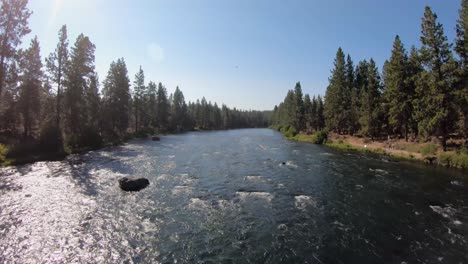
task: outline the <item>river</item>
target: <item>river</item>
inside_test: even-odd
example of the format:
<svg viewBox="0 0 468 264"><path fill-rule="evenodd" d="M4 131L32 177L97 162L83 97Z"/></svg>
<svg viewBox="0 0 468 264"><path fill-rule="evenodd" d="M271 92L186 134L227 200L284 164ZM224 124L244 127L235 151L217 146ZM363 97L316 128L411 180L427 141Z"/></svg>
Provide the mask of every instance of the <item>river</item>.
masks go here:
<svg viewBox="0 0 468 264"><path fill-rule="evenodd" d="M288 141L278 133L265 128L212 132L196 132L162 137L160 143L149 140L134 140L124 145L72 156L63 161L38 163L0 169L0 263L468 263L468 181L461 171L430 167L418 163L396 162L371 154L340 151L317 145ZM140 176L150 179L150 186L138 193L126 193L119 189L117 181L122 176Z"/></svg>

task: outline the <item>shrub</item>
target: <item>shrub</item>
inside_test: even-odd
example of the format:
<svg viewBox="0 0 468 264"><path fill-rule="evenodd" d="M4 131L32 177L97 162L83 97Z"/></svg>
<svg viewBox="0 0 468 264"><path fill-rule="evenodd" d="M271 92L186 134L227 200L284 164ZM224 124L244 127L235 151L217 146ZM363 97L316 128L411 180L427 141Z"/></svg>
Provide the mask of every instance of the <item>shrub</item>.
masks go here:
<svg viewBox="0 0 468 264"><path fill-rule="evenodd" d="M420 149L421 154L424 156L431 156L436 154L437 149L437 145L433 143L426 143L428 144L424 144Z"/></svg>
<svg viewBox="0 0 468 264"><path fill-rule="evenodd" d="M321 130L322 131L319 131L314 135L315 139L314 141L316 141L313 143L318 144L322 144L326 143L328 136L326 132Z"/></svg>
<svg viewBox="0 0 468 264"><path fill-rule="evenodd" d="M443 152L438 155L438 164L443 166L456 168L463 169L468 169L468 154L463 154L461 153L459 154L455 152Z"/></svg>
<svg viewBox="0 0 468 264"><path fill-rule="evenodd" d="M297 131L294 127L290 126L289 128L284 134L287 138L291 138L297 135Z"/></svg>
<svg viewBox="0 0 468 264"><path fill-rule="evenodd" d="M7 160L6 157L9 150L9 149L6 145L0 144L0 164L2 164Z"/></svg>

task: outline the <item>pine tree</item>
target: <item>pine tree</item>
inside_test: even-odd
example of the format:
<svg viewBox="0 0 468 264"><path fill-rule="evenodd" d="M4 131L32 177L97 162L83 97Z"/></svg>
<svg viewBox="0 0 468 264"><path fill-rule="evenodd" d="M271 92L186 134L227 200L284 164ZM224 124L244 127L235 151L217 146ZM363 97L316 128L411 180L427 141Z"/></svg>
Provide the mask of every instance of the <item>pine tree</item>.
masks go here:
<svg viewBox="0 0 468 264"><path fill-rule="evenodd" d="M66 88L65 93L65 107L67 124L66 128L69 136L69 143L74 147L81 147L82 143L82 138L88 118L88 112L86 108L86 92L89 84L89 80L94 74L94 58L95 47L88 37L80 34L71 50L70 63L69 69L66 72L64 84Z"/></svg>
<svg viewBox="0 0 468 264"><path fill-rule="evenodd" d="M334 68L332 71L332 75L329 79L329 86L327 87L325 99L325 116L328 128L339 133L343 132L346 128L347 117L346 112L346 100L344 100L347 83L345 64L345 55L340 47L337 52L336 57L334 63Z"/></svg>
<svg viewBox="0 0 468 264"><path fill-rule="evenodd" d="M409 90L413 91L414 95L412 102L412 115L410 121L410 126L413 133L416 138L419 134L418 123L419 125L420 114L424 111L418 110L424 108L424 106L419 104L419 99L420 95L418 93L417 88L420 82L420 77L423 71L423 68L420 62L418 51L415 46L412 45L408 62L408 76L409 76L407 85Z"/></svg>
<svg viewBox="0 0 468 264"><path fill-rule="evenodd" d="M186 122L187 108L184 97L183 93L180 90L178 86L177 86L175 91L173 95L171 107L171 117L172 129L178 131L182 130L185 126Z"/></svg>
<svg viewBox="0 0 468 264"><path fill-rule="evenodd" d="M448 135L453 129L455 123L454 119L457 115L454 101L453 79L456 67L449 44L443 30L443 26L437 22L437 15L431 11L430 7L426 7L422 23L422 35L420 39L422 44L419 58L425 70L422 74L422 85L418 88L421 102L425 108L420 116L419 129L426 135L434 135L438 137L444 150L446 150L446 143Z"/></svg>
<svg viewBox="0 0 468 264"><path fill-rule="evenodd" d="M148 125L153 129L157 128L156 105L157 84L151 81L148 83L148 90L147 88L148 98L147 106L148 116L148 121L149 121Z"/></svg>
<svg viewBox="0 0 468 264"><path fill-rule="evenodd" d="M312 122L313 118L312 113L312 102L310 97L308 93L304 97L304 121L305 125L304 126L308 131L312 130Z"/></svg>
<svg viewBox="0 0 468 264"><path fill-rule="evenodd" d="M379 113L381 88L380 78L377 67L373 59L369 61L367 76L367 84L361 92L361 109L360 113L361 115L359 120L361 125L361 133L365 135L371 136L372 139L376 137L379 134L380 126L379 118L380 112Z"/></svg>
<svg viewBox="0 0 468 264"><path fill-rule="evenodd" d="M42 66L39 43L36 36L31 42L30 47L21 54L21 58L20 65L22 73L20 79L21 80L19 104L21 113L23 118L23 136L26 138L30 136L38 121L40 110L40 99L43 75L42 70Z"/></svg>
<svg viewBox="0 0 468 264"><path fill-rule="evenodd" d="M120 137L126 133L129 124L130 104L131 97L130 94L130 81L128 77L128 71L124 59L122 58L116 61L111 63L107 76L104 82L103 95L104 116L105 118L103 122L106 129L106 132L111 134L111 136L116 136Z"/></svg>
<svg viewBox="0 0 468 264"><path fill-rule="evenodd" d="M68 45L67 28L64 24L59 31L59 41L56 48L54 52L50 54L48 58L46 58L46 64L47 70L52 81L57 84L56 105L56 123L57 127L60 127L61 117L61 109L62 101L61 103L62 95L62 85L66 70L69 65L68 50Z"/></svg>
<svg viewBox="0 0 468 264"><path fill-rule="evenodd" d="M13 135L17 134L17 124L19 119L18 104L17 98L19 97L18 93L19 93L18 85L19 79L19 70L16 62L12 62L9 67L8 72L5 79L5 89L3 97L0 100L0 120L0 129L9 131Z"/></svg>
<svg viewBox="0 0 468 264"><path fill-rule="evenodd" d="M158 86L156 104L157 113L156 114L158 122L158 126L161 131L166 131L168 128L168 124L169 124L168 120L170 108L169 110L169 102L167 96L167 92L166 88L161 84L163 83L159 83Z"/></svg>
<svg viewBox="0 0 468 264"><path fill-rule="evenodd" d="M462 0L462 4L459 13L459 19L457 20L456 31L456 37L454 50L458 54L459 60L459 68L457 76L457 100L459 108L462 114L462 125L465 138L468 137L468 42L467 38L468 26L468 0Z"/></svg>
<svg viewBox="0 0 468 264"><path fill-rule="evenodd" d="M28 20L32 12L27 7L28 0L1 0L0 17L0 99L2 98L3 90L5 84L6 76L9 70L12 60L17 53L17 47L22 43L21 38L31 32L28 26Z"/></svg>
<svg viewBox="0 0 468 264"><path fill-rule="evenodd" d="M99 82L98 78L97 73L90 76L89 83L86 87L86 91L85 96L87 116L88 120L86 121L86 125L87 129L94 130L92 131L97 132L99 128L99 120L101 112L100 104L101 100L99 93Z"/></svg>
<svg viewBox="0 0 468 264"><path fill-rule="evenodd" d="M294 89L294 107L293 107L295 112L293 121L293 125L296 129L297 131L301 131L304 127L304 108L303 95L301 86L300 82L297 82Z"/></svg>
<svg viewBox="0 0 468 264"><path fill-rule="evenodd" d="M395 38L391 57L385 67L385 75L384 79L385 85L385 99L388 105L389 124L396 132L405 137L406 141L408 141L408 136L412 114L412 104L414 93L413 87L410 86L409 65L407 53L398 35Z"/></svg>
<svg viewBox="0 0 468 264"><path fill-rule="evenodd" d="M135 130L137 133L140 127L142 125L139 123L144 115L144 109L145 111L144 102L144 97L146 93L145 80L144 72L141 66L140 67L138 72L135 76L134 87L133 101L134 105Z"/></svg>
<svg viewBox="0 0 468 264"><path fill-rule="evenodd" d="M346 116L342 117L346 120L346 125L344 129L350 134L353 134L355 130L356 124L358 121L357 117L353 114L352 103L353 95L355 88L355 79L354 64L352 60L350 55L348 53L346 61L346 86L342 96L343 100L342 105L343 103L345 109L344 114Z"/></svg>
<svg viewBox="0 0 468 264"><path fill-rule="evenodd" d="M324 103L322 97L319 95L317 98L317 130L321 130L325 128L325 120L324 111L325 111L324 107Z"/></svg>

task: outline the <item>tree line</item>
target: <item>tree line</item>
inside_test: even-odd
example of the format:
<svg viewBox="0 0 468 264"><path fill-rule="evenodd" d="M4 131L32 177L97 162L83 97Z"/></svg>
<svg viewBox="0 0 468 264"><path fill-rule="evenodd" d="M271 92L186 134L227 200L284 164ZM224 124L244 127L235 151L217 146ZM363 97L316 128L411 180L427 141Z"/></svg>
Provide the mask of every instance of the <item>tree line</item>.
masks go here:
<svg viewBox="0 0 468 264"><path fill-rule="evenodd" d="M350 55L346 55L340 47L337 52L326 92L322 111L311 110L308 96L303 97L299 82L294 90L289 91L283 103L274 109L272 122L275 126L291 128L298 131L317 131L323 129L341 134L358 135L373 138L385 137L416 138L437 138L445 151L447 146L447 141L450 136L468 137L468 42L466 38L468 30L468 0L462 0L456 27L456 40L451 44L444 33L443 26L437 20L437 15L427 6L422 19L421 30L420 47L411 46L409 55L399 36L395 37L390 58L385 61L381 74L373 59L360 61L355 66ZM320 104L321 98L317 97L316 104ZM315 120L325 120L320 122Z"/></svg>
<svg viewBox="0 0 468 264"><path fill-rule="evenodd" d="M104 81L100 83L95 67L95 46L87 36L80 34L70 48L66 25L62 26L58 34L58 42L54 51L42 60L39 41L35 36L27 49L20 49L22 38L31 32L28 26L28 20L32 13L27 6L28 0L1 0L0 14L0 142L10 145L27 142L41 143L42 148L57 152L64 144L71 148L82 148L98 146L106 142L117 142L131 135L144 135L158 133L180 132L197 129L224 129L268 126L268 112L254 111L243 111L213 104L204 99L186 103L183 93L178 87L170 95L163 83L146 82L144 72L141 66L131 84L125 60L121 58L111 63Z"/></svg>

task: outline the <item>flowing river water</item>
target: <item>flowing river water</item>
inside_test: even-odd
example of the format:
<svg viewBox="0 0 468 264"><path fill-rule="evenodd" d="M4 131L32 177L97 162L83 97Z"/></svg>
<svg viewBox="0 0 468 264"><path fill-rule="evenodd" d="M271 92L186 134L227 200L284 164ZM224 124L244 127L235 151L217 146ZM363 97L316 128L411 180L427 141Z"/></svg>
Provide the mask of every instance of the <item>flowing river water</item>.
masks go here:
<svg viewBox="0 0 468 264"><path fill-rule="evenodd" d="M338 151L326 147L289 141L276 132L265 128L213 132L197 132L162 137L160 143L149 140L135 140L120 146L68 157L65 161L43 162L0 169L0 263L367 263L468 263L468 181L461 171L430 167L415 163L397 162L370 154ZM147 177L151 183L146 189L136 193L126 193L119 189L117 181L122 176Z"/></svg>

